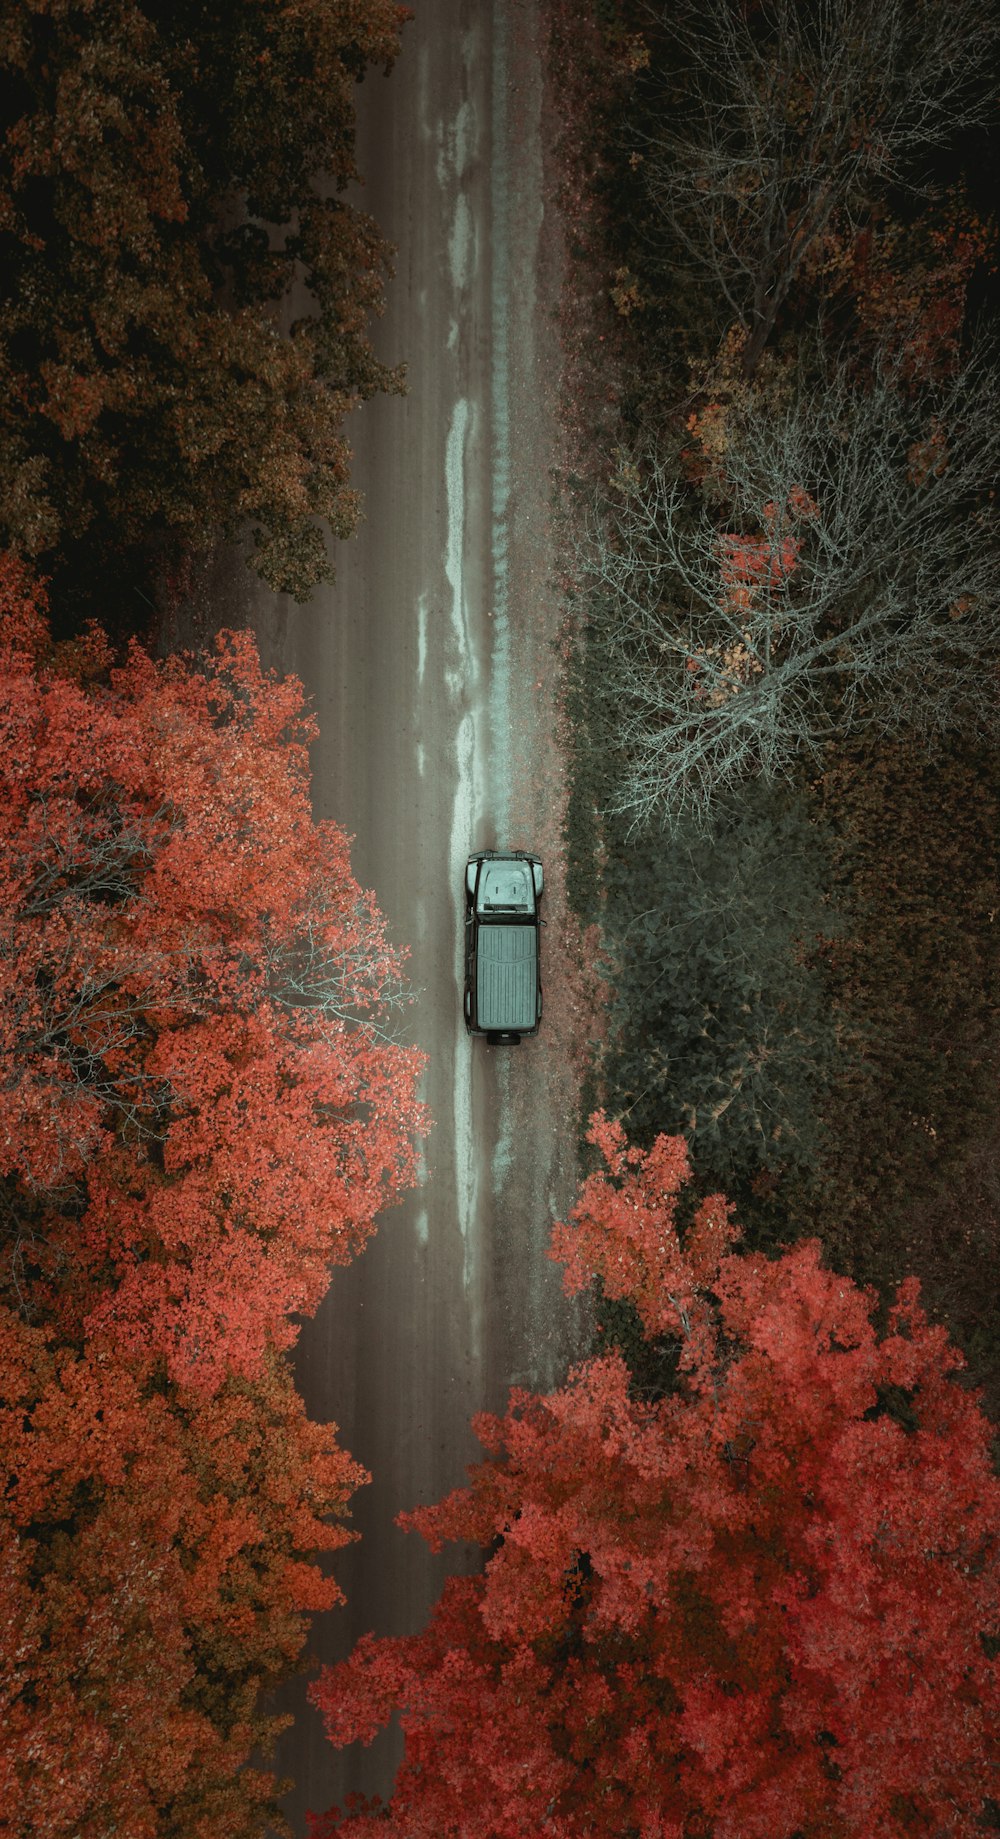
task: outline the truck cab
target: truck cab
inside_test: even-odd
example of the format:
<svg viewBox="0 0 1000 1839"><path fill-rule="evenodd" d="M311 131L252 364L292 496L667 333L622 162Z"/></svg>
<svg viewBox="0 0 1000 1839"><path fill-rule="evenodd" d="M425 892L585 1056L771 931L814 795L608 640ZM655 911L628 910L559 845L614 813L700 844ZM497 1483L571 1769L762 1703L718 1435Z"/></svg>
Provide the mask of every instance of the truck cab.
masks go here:
<svg viewBox="0 0 1000 1839"><path fill-rule="evenodd" d="M524 851L482 851L468 858L465 876L465 966L464 1017L469 1033L484 1036L492 1044L517 1044L523 1036L536 1034L542 1013L542 992L540 972L540 904L543 888L542 861Z"/></svg>

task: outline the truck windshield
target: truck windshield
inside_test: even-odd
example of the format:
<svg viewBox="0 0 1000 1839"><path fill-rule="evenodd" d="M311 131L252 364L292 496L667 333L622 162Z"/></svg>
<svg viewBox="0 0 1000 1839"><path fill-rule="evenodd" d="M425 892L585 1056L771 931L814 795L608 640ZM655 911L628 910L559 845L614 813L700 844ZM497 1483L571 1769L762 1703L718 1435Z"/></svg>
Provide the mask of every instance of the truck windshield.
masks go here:
<svg viewBox="0 0 1000 1839"><path fill-rule="evenodd" d="M534 889L529 865L516 861L495 861L485 865L480 876L477 906L480 915L499 913L531 914L534 910Z"/></svg>

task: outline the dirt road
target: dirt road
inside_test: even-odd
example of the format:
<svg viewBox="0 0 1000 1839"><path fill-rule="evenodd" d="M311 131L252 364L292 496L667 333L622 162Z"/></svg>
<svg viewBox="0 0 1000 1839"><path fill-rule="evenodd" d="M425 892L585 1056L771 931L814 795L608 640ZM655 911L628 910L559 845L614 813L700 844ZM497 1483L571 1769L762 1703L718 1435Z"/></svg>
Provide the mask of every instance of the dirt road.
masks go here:
<svg viewBox="0 0 1000 1839"><path fill-rule="evenodd" d="M551 1220L572 1202L575 1097L565 1049L572 1022L557 986L562 882L557 857L562 781L551 712L554 561L548 527L556 355L552 310L558 267L557 227L543 204L543 105L538 16L531 0L422 0L391 78L371 76L361 89L358 155L366 205L398 250L397 276L377 341L383 356L408 362L409 395L368 405L353 421L354 479L365 495L366 523L336 554L337 582L302 609L242 580L233 612L255 624L265 660L302 677L314 701L322 733L314 755L316 815L336 817L354 837L353 865L411 951L411 976L419 995L406 1030L430 1055L423 1093L435 1118L423 1187L385 1217L376 1239L351 1269L337 1273L320 1315L303 1330L296 1370L311 1415L339 1423L342 1442L375 1478L356 1500L360 1542L335 1565L348 1605L316 1621L312 1648L323 1662L344 1656L360 1633L416 1630L457 1555L436 1559L392 1524L398 1509L442 1497L478 1452L468 1424L474 1410L503 1408L510 1383L551 1384L561 1372L573 1332L554 1269L543 1256ZM500 844L539 848L546 862L548 921L542 951L547 1013L539 1039L508 1051L468 1040L461 1022L462 876L469 849ZM277 1761L297 1782L286 1811L300 1834L306 1806L322 1810L352 1790L388 1793L398 1752L395 1732L365 1751L333 1753L299 1683L281 1702L297 1716Z"/></svg>

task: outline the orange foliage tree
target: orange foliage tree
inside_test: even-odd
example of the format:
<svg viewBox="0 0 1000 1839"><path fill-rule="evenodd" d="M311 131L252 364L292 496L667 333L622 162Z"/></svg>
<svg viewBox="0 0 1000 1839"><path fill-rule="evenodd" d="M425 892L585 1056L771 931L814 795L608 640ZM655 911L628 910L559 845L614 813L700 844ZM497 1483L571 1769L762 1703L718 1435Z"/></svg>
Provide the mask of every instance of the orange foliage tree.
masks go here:
<svg viewBox="0 0 1000 1839"><path fill-rule="evenodd" d="M619 1352L587 1360L548 1398L513 1391L507 1416L475 1420L487 1457L443 1504L401 1516L437 1549L446 1540L476 1541L488 1555L483 1576L450 1579L425 1631L415 1637L363 1640L344 1664L324 1672L312 1691L332 1742L366 1741L398 1710L407 1746L389 1809L359 1807L315 1821L317 1839L379 1833L461 1839L583 1839L583 1835L680 1839L739 1833L745 1839L903 1839L914 1834L978 1834L982 1803L996 1788L992 1758L1000 1731L996 1653L1000 1633L999 1486L989 1464L987 1420L955 1376L963 1358L923 1316L912 1279L901 1286L881 1338L871 1324L873 1297L822 1267L817 1243L802 1243L773 1261L732 1251L737 1229L721 1196L703 1202L682 1236L676 1213L690 1173L683 1140L662 1138L644 1155L598 1113L590 1134L605 1158L552 1242L573 1291L599 1276L606 1293L633 1301L647 1334L673 1336L680 1346L677 1382L666 1397L637 1397Z"/></svg>
<svg viewBox="0 0 1000 1839"><path fill-rule="evenodd" d="M0 1305L0 1463L7 1479L0 1521L0 1835L20 1839L44 1832L57 1839L119 1831L143 1839L177 1831L212 1839L245 1839L274 1814L279 1787L270 1771L246 1764L283 1725L259 1712L258 1694L293 1666L303 1643L307 1613L342 1600L315 1562L315 1552L339 1548L351 1535L340 1525L351 1491L367 1477L335 1444L335 1426L309 1423L283 1362L271 1360L254 1381L231 1379L215 1394L157 1389L107 1349L77 1351Z"/></svg>
<svg viewBox="0 0 1000 1839"><path fill-rule="evenodd" d="M352 878L344 834L309 814L307 744L313 732L298 684L264 674L248 635L223 634L210 661L155 661L136 646L117 667L99 630L68 646L51 644L41 592L9 560L0 567L0 1419L2 1611L0 1618L0 1834L75 1838L113 1831L240 1839L274 1816L275 1781L246 1763L276 1726L257 1712L257 1697L296 1661L310 1612L339 1600L313 1556L343 1544L346 1501L364 1474L336 1444L334 1426L309 1423L283 1357L297 1333L292 1316L316 1309L333 1265L349 1260L373 1230L377 1214L412 1181L425 1114L415 1095L423 1057L391 1038L392 1007L405 999L400 963L372 899Z"/></svg>

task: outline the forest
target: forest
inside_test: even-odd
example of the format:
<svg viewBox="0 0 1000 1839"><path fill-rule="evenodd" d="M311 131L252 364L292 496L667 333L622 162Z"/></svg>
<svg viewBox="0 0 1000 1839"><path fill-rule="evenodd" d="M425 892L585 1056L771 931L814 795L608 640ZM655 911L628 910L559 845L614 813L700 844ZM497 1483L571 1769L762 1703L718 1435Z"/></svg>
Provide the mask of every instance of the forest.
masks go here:
<svg viewBox="0 0 1000 1839"><path fill-rule="evenodd" d="M311 815L308 748L316 729L298 685L263 672L249 632L220 633L207 657L155 656L146 583L175 587L191 554L249 526L254 567L272 584L303 596L329 566L319 518L346 532L357 516L342 422L371 392L399 387L373 356L367 333L390 262L373 222L346 204L357 80L395 57L403 10L387 2L227 9L98 1L5 9L0 31L3 150L0 156L0 713L3 821L0 974L0 1439L3 1443L0 1830L13 1834L244 1837L280 1820L263 1695L301 1661L311 1614L341 1600L321 1557L347 1542L350 1496L367 1478L328 1424L309 1421L288 1358L300 1325L414 1175L427 1117L416 1096L422 1056L396 1039L407 980L378 909L354 878L343 831ZM274 310L293 272L305 272L315 306L283 335Z"/></svg>
<svg viewBox="0 0 1000 1839"><path fill-rule="evenodd" d="M684 1132L705 1183L726 1186L752 1243L765 1249L808 1227L857 1280L884 1288L913 1272L969 1357L995 1414L1000 1400L996 1178L997 803L995 510L997 360L996 121L982 78L998 23L992 7L769 6L743 11L624 8L578 52L564 114L567 159L583 162L589 183L566 191L578 264L601 263L609 285L598 315L579 284L569 332L576 385L574 498L586 527L573 572L580 636L568 699L576 762L568 851L580 913L602 925L611 1022L593 1092L645 1147L659 1130ZM614 402L586 367L597 336L615 371ZM579 428L599 416L605 466L594 467ZM577 42L571 10L555 9L560 56ZM577 131L587 106L600 131Z"/></svg>
<svg viewBox="0 0 1000 1839"><path fill-rule="evenodd" d="M1000 1184L998 584L995 490L999 471L997 10L990 0L544 0L553 190L567 235L560 315L567 664L560 714L571 788L563 849L575 920L598 940L599 999L578 1124L580 1189L548 1252L591 1325L560 1385L473 1420L482 1455L461 1487L399 1520L430 1547L477 1550L477 1568L449 1578L421 1633L363 1639L308 1687L331 1746L365 1743L394 1721L406 1746L391 1799L315 1810L309 1839L968 1839L1000 1828ZM285 1831L268 1694L308 1661L309 1619L343 1601L327 1558L354 1539L349 1504L366 1471L303 1403L291 1358L303 1322L421 1173L424 1055L402 1042L407 958L352 869L349 837L311 804L312 711L298 682L265 669L250 631L221 629L201 654L158 653L150 602L182 594L193 559L241 533L252 569L276 592L306 601L363 511L350 477L349 417L405 381L372 347L393 251L353 194L356 85L406 53L407 10L390 0L312 0L211 9L191 0L16 0L0 22L0 1148L0 1834L6 1839L239 1839Z"/></svg>

